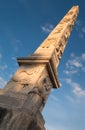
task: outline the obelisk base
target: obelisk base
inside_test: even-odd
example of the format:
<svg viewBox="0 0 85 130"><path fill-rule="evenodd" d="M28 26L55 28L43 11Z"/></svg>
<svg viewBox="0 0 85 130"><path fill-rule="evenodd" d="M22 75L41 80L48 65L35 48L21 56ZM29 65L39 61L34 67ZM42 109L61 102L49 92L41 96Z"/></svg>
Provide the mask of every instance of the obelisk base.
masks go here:
<svg viewBox="0 0 85 130"><path fill-rule="evenodd" d="M27 113L27 110L21 110L23 109L17 110L9 110L4 108L0 108L0 130L46 130L44 127L44 121L42 116L40 112L36 113L36 115L30 115L30 113Z"/></svg>
<svg viewBox="0 0 85 130"><path fill-rule="evenodd" d="M36 110L35 114L34 112L35 108L34 107L29 110L29 108L26 108L25 105L22 107L20 107L22 102L23 105L24 97L25 99L24 95L20 96L22 95L19 96L19 93L18 96L19 97L23 97L19 99L19 98L17 100L16 96L17 98L16 94L13 98L13 93L12 96L8 95L5 93L5 95L1 94L0 97L0 130L47 130L44 127L44 123L45 123L40 111L38 110ZM21 100L21 102L19 101ZM20 105L19 103L20 102Z"/></svg>

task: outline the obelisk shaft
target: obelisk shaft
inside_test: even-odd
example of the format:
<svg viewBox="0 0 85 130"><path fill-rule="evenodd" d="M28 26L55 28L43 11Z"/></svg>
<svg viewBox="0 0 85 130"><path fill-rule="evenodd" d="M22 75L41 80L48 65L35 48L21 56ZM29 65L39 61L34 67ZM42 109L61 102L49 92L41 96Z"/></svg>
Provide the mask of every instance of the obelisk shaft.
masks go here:
<svg viewBox="0 0 85 130"><path fill-rule="evenodd" d="M70 35L71 32L74 24L78 15L79 11L79 7L77 6L73 6L64 17L59 23L48 36L39 47L35 52L35 54L43 55L47 55L49 51L49 47L52 46L54 46L56 50L57 54L57 58L60 60L66 46L66 44ZM58 67L59 61L55 64L57 64ZM51 52L49 53L52 53L52 51L50 50Z"/></svg>

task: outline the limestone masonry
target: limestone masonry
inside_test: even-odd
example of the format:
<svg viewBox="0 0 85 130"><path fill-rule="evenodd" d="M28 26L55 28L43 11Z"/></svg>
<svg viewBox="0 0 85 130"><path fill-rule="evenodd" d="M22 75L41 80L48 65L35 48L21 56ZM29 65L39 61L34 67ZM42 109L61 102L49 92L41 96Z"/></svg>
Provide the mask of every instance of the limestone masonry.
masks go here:
<svg viewBox="0 0 85 130"><path fill-rule="evenodd" d="M79 10L78 6L73 6L70 10L60 22L53 30L49 35L37 49L33 54L28 57L24 58L18 58L17 60L19 64L19 69L18 69L10 80L2 90L0 90L0 130L46 130L44 126L44 120L41 113L44 106L52 88L59 88L58 75L56 70L57 70L61 57L66 46L67 41L71 32L73 26L76 20Z"/></svg>

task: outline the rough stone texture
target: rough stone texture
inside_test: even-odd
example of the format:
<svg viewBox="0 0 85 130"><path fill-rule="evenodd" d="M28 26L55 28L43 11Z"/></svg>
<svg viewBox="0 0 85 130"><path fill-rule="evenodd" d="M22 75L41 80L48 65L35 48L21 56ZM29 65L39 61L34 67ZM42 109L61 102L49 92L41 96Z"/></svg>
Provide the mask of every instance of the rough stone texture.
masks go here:
<svg viewBox="0 0 85 130"><path fill-rule="evenodd" d="M61 56L65 48L66 44L67 41L75 21L78 14L78 6L74 6L66 15L54 29L51 33L47 38L33 54L26 58L18 58L18 62L20 66L20 67L15 73L3 90L0 90L0 130L46 130L44 126L44 120L41 114L43 108L50 93L52 88L59 87L59 83L58 81L56 69L57 69Z"/></svg>
<svg viewBox="0 0 85 130"><path fill-rule="evenodd" d="M53 86L49 77L49 75L47 71L46 66L46 65L41 64L43 65L37 65L23 66L19 68L11 79L7 84L4 89L3 92L0 93L0 107L1 105L0 112L1 116L0 117L1 126L0 124L0 130L45 130L44 125L44 121L40 113L42 110L42 109L44 106L48 96Z"/></svg>

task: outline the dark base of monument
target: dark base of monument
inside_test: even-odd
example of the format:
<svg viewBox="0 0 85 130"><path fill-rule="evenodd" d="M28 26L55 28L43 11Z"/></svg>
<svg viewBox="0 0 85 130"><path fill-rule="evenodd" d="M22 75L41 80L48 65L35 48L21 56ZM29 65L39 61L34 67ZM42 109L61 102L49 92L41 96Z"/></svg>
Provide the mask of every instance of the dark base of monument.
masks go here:
<svg viewBox="0 0 85 130"><path fill-rule="evenodd" d="M42 115L40 111L34 108L34 107L35 106L31 107L31 112L29 108L28 106L27 108L27 104L29 105L29 103L26 104L26 107L24 103L24 105L22 105L24 101L26 96L22 95L19 96L19 94L16 96L15 92L14 95L12 92L12 96L6 95L7 94L3 95L0 95L0 130L47 130L44 127L44 123L45 123ZM18 95L18 99L16 98ZM29 100L31 100L30 98L29 96ZM36 111L36 112L34 111L35 109Z"/></svg>
<svg viewBox="0 0 85 130"><path fill-rule="evenodd" d="M35 117L31 114L33 113L29 114L29 112L27 115L27 110L25 110L25 111L21 109L19 110L8 110L4 108L0 108L0 130L46 130L44 127L44 121L42 116L40 112L38 112L35 116Z"/></svg>

